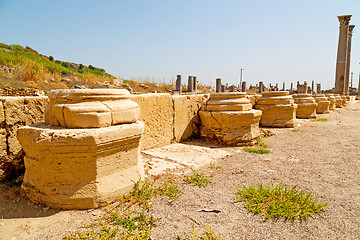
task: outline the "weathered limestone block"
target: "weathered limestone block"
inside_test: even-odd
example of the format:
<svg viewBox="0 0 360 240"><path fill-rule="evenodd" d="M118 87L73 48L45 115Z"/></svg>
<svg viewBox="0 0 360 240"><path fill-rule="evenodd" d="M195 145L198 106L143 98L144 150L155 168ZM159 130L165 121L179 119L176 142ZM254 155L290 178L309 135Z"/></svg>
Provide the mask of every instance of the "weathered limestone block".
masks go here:
<svg viewBox="0 0 360 240"><path fill-rule="evenodd" d="M340 95L340 96L342 100L342 104L341 102L343 108L344 107L348 104L348 103L346 95Z"/></svg>
<svg viewBox="0 0 360 240"><path fill-rule="evenodd" d="M325 95L328 99L330 101L329 108L330 111L334 111L335 109L335 98L334 94L330 94L332 93L328 94L325 94Z"/></svg>
<svg viewBox="0 0 360 240"><path fill-rule="evenodd" d="M0 127L2 128L1 132L0 155L0 180L4 179L13 175L18 171L23 172L24 166L20 158L22 154L21 146L16 137L16 131L18 127L22 126L43 120L45 106L48 102L48 97L0 97Z"/></svg>
<svg viewBox="0 0 360 240"><path fill-rule="evenodd" d="M2 128L0 128L0 158L3 158L7 156L7 152L6 137L6 130ZM3 161L0 161L0 170L1 168L1 162ZM0 172L0 179L2 178Z"/></svg>
<svg viewBox="0 0 360 240"><path fill-rule="evenodd" d="M5 121L5 116L3 104L0 100L0 124L3 124Z"/></svg>
<svg viewBox="0 0 360 240"><path fill-rule="evenodd" d="M342 102L343 102L341 97L340 94L334 94L335 100L335 104L336 108L342 108Z"/></svg>
<svg viewBox="0 0 360 240"><path fill-rule="evenodd" d="M118 196L129 192L133 186L134 182L144 175L143 167L140 161L140 153L139 144L143 129L143 122L130 123L102 128L89 128L67 129L59 127L54 127L44 123L38 123L18 129L18 139L21 143L26 154L24 159L26 170L22 187L22 194L34 201L43 203L51 207L69 209L81 209L94 208L104 205L106 200L113 201Z"/></svg>
<svg viewBox="0 0 360 240"><path fill-rule="evenodd" d="M317 104L315 100L312 96L311 94L297 94L293 96L295 102L298 106L296 113L296 117L302 119L316 118L316 109L318 104Z"/></svg>
<svg viewBox="0 0 360 240"><path fill-rule="evenodd" d="M44 113L45 105L49 102L48 97L1 97L0 100L3 103L5 119L5 124L9 126L17 125L21 126L31 124L35 122L42 121L44 118Z"/></svg>
<svg viewBox="0 0 360 240"><path fill-rule="evenodd" d="M258 99L263 95L259 94L256 94L252 95L247 95L247 98L249 98L252 105L253 106L255 106L257 101L258 101Z"/></svg>
<svg viewBox="0 0 360 240"><path fill-rule="evenodd" d="M291 128L296 126L296 112L297 106L294 102L293 98L288 91L274 91L270 92L263 92L261 98L256 102L255 108L262 111L262 117L260 121L260 126L269 127L289 127Z"/></svg>
<svg viewBox="0 0 360 240"><path fill-rule="evenodd" d="M139 120L145 122L145 128L143 136L141 140L141 150L144 150L171 144L174 139L174 130L173 126L174 122L174 107L173 102L169 94L165 93L153 94L131 95L130 99L139 104L141 110Z"/></svg>
<svg viewBox="0 0 360 240"><path fill-rule="evenodd" d="M259 127L259 123L262 113L258 110L253 110L250 101L246 96L246 93L216 93L210 95L210 99L204 103L202 109L199 113L202 125L201 133L201 137L207 140L217 141L222 144L231 145L237 145L251 142L260 135Z"/></svg>
<svg viewBox="0 0 360 240"><path fill-rule="evenodd" d="M121 89L66 89L64 90L54 90L49 92L50 104L46 107L45 118L45 122L55 126L60 126L70 128L92 128L105 127L125 123L132 123L136 121L140 114L140 109L137 103L134 102L129 99L130 94L127 90Z"/></svg>
<svg viewBox="0 0 360 240"><path fill-rule="evenodd" d="M200 128L201 122L198 113L202 106L204 101L209 97L206 95L186 95L188 96L182 95L183 96L177 95L179 96L173 96L171 97L173 101L174 107L174 137L176 142L179 142L188 138L194 133L200 133Z"/></svg>
<svg viewBox="0 0 360 240"><path fill-rule="evenodd" d="M318 104L316 109L316 113L319 114L329 113L329 108L330 102L327 97L323 94L316 94L312 96L314 97L314 98L317 103Z"/></svg>

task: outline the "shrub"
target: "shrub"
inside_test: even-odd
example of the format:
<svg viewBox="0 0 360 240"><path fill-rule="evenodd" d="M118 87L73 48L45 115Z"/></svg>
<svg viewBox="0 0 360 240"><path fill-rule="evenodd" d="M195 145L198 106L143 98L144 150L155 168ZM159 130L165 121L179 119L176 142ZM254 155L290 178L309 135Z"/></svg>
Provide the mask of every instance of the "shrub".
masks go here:
<svg viewBox="0 0 360 240"><path fill-rule="evenodd" d="M297 189L297 185L288 187L279 182L278 186L271 183L271 186L265 187L261 183L256 186L244 186L241 188L236 188L238 192L236 196L237 200L245 202L245 207L252 212L263 215L266 219L283 217L287 219L305 218L315 213L320 213L329 204L325 203L318 203L319 200L314 199L311 192L307 193Z"/></svg>

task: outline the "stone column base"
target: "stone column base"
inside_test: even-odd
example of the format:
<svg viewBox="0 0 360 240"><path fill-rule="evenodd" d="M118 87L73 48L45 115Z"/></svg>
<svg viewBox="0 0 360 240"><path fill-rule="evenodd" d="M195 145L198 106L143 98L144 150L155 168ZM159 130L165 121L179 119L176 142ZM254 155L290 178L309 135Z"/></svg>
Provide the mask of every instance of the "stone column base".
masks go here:
<svg viewBox="0 0 360 240"><path fill-rule="evenodd" d="M321 101L317 102L318 104L318 105L316 109L316 113L318 114L322 114L329 113L330 111L329 107L330 105L330 101Z"/></svg>
<svg viewBox="0 0 360 240"><path fill-rule="evenodd" d="M277 127L284 128L282 127L292 128L296 126L296 112L297 106L296 104L274 105L267 105L263 104L265 105L255 105L255 108L262 111L263 112L262 117L260 121L260 126L267 127Z"/></svg>
<svg viewBox="0 0 360 240"><path fill-rule="evenodd" d="M202 122L201 137L207 140L219 142L219 143L229 145L239 145L251 142L255 139L260 135L259 124L262 112L258 110L250 110L246 111L200 111L199 114Z"/></svg>
<svg viewBox="0 0 360 240"><path fill-rule="evenodd" d="M142 122L118 125L103 128L81 129L67 129L48 125L44 123L38 123L18 129L18 138L26 154L24 161L26 170L21 190L22 194L32 200L55 208L72 209L82 209L95 208L105 205L107 201L113 201L120 195L129 193L133 187L134 183L144 176L144 171L140 156L139 142L142 135L144 126Z"/></svg>
<svg viewBox="0 0 360 240"><path fill-rule="evenodd" d="M298 108L296 112L296 117L300 119L316 119L316 109L318 104L316 103L296 103L298 104Z"/></svg>

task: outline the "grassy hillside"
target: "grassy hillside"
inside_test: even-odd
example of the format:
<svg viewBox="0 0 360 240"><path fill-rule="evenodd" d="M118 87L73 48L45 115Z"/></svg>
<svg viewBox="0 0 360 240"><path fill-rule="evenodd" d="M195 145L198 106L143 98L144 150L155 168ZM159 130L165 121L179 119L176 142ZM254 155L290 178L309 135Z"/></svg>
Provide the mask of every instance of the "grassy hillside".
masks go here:
<svg viewBox="0 0 360 240"><path fill-rule="evenodd" d="M105 82L110 82L114 77L106 72L102 69L91 66L92 65L87 66L55 60L51 56L49 57L39 54L34 50L29 47L25 48L19 45L7 45L0 42L0 88L8 87L19 88L30 87L42 89L63 88L71 87L71 85L84 83L96 85Z"/></svg>

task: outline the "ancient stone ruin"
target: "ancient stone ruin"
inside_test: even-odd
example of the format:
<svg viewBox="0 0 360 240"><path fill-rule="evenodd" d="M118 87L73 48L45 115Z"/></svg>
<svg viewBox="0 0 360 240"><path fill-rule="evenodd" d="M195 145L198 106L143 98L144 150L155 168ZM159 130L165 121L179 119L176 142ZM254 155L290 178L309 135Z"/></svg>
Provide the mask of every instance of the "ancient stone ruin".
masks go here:
<svg viewBox="0 0 360 240"><path fill-rule="evenodd" d="M274 91L272 92L263 92L261 98L259 98L255 106L255 108L262 111L262 117L260 122L260 126L269 127L296 127L296 112L297 106L294 102L293 98L288 91Z"/></svg>
<svg viewBox="0 0 360 240"><path fill-rule="evenodd" d="M210 95L210 99L205 102L199 114L201 119L202 126L201 133L201 137L207 140L218 142L222 144L233 145L237 145L243 143L250 143L260 135L259 122L262 114L261 111L252 109L252 105L246 95L246 93L215 93Z"/></svg>
<svg viewBox="0 0 360 240"><path fill-rule="evenodd" d="M329 105L329 109L330 111L334 111L335 109L335 98L334 94L330 94L332 93L328 94L325 94L325 95L328 99L330 103Z"/></svg>
<svg viewBox="0 0 360 240"><path fill-rule="evenodd" d="M49 92L50 103L47 107L45 122L36 123L32 125L19 128L17 137L26 154L24 160L26 169L21 190L24 195L34 201L43 203L51 207L69 209L83 209L99 207L105 204L107 200L112 202L117 196L127 193L132 189L134 182L138 180L144 176L144 170L140 160L140 151L139 144L144 128L143 122L137 121L140 110L137 104L129 99L130 94L127 90L113 89L96 89L92 90L74 89L72 90L56 90Z"/></svg>
<svg viewBox="0 0 360 240"><path fill-rule="evenodd" d="M327 97L323 94L315 94L313 96L317 104L316 111L317 114L320 114L329 113L330 109L329 111L330 102Z"/></svg>
<svg viewBox="0 0 360 240"><path fill-rule="evenodd" d="M315 100L312 96L311 94L297 94L293 96L295 102L298 106L296 113L296 117L301 119L305 119L316 118L316 109L318 104L317 104Z"/></svg>

